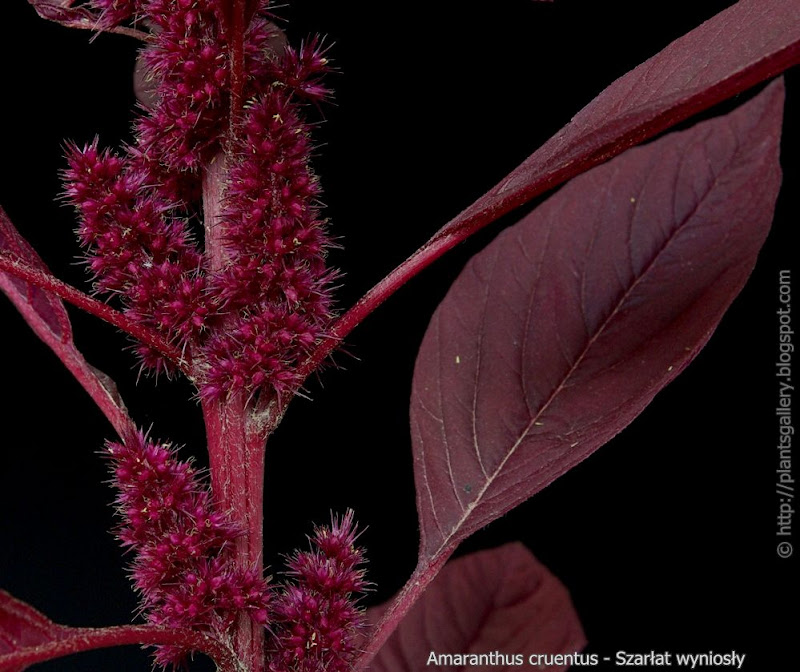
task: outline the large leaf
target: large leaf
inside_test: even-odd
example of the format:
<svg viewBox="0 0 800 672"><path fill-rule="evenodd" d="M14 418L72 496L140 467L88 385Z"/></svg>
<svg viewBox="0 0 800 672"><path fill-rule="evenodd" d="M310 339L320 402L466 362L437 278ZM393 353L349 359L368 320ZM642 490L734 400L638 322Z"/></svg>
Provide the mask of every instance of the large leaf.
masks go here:
<svg viewBox="0 0 800 672"><path fill-rule="evenodd" d="M433 316L418 355L412 391L411 416L417 498L421 529L420 568L437 564L463 539L535 493L586 457L626 426L697 354L748 277L769 228L780 183L778 156L784 85L779 81L733 112L629 152L575 180L471 260Z"/></svg>
<svg viewBox="0 0 800 672"><path fill-rule="evenodd" d="M572 121L497 185L444 228L448 231L474 227L473 219L487 223L543 192L651 137L677 123L779 73L800 61L800 2L796 0L742 0L711 18L614 82L574 117Z"/></svg>
<svg viewBox="0 0 800 672"><path fill-rule="evenodd" d="M135 429L112 380L105 374L88 364L73 343L71 325L65 308L61 300L44 290L21 279L0 271L0 288L11 300L34 331L54 352L90 395L112 424L119 435L124 439ZM0 206L0 254L5 253L22 262L31 268L49 275L49 270L38 255L16 230L4 211ZM14 353L5 353L7 357Z"/></svg>
<svg viewBox="0 0 800 672"><path fill-rule="evenodd" d="M409 258L376 285L332 326L332 338L322 343L302 371L304 375L314 370L354 327L400 287L435 260L483 227L530 200L684 120L765 80L800 62L800 0L740 0L679 39L610 85L574 117L567 125L492 189L450 221Z"/></svg>
<svg viewBox="0 0 800 672"><path fill-rule="evenodd" d="M370 665L370 672L410 672L426 668L439 669L443 667L431 661L430 654L495 654L495 659L487 665L461 664L455 668L506 670L528 667L530 654L573 654L581 650L586 643L580 623L564 586L520 544L510 544L500 548L475 553L453 561L445 567L383 647ZM370 609L368 615L372 622L379 620L385 607ZM523 657L524 665L514 665L514 655ZM546 669L563 670L569 665L555 665ZM508 658L499 658L497 652Z"/></svg>

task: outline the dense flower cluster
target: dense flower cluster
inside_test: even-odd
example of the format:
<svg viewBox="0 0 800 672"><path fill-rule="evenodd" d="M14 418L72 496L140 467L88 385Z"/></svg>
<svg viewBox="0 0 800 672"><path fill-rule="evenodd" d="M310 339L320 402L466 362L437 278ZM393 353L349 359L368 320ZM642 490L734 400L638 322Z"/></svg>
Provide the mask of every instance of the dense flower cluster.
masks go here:
<svg viewBox="0 0 800 672"><path fill-rule="evenodd" d="M207 384L202 392L208 395L222 395L229 380L245 388L258 388L266 372L270 372L272 385L278 389L293 383L293 367L322 335L332 313L329 287L335 275L325 267L325 254L329 242L314 202L320 188L309 166L310 140L290 95L279 89L254 101L246 112L241 133L232 151L231 179L222 221L230 263L214 280L215 294L231 314L224 333L209 338Z"/></svg>
<svg viewBox="0 0 800 672"><path fill-rule="evenodd" d="M288 562L289 574L294 580L275 600L273 610L276 635L273 639L269 672L348 672L355 655L357 638L364 621L363 613L355 601L367 586L362 565L364 561L363 551L355 545L357 534L352 511L348 511L341 519L333 518L331 526L317 528L311 540L311 550L296 553Z"/></svg>
<svg viewBox="0 0 800 672"><path fill-rule="evenodd" d="M318 208L319 184L310 167L311 142L302 107L323 101L329 94L321 79L329 66L320 42L313 38L296 50L286 44L282 34L268 19L266 0L251 0L248 26L243 34L241 100L233 101L231 44L232 30L226 15L231 3L218 0L90 0L102 29L128 23L151 32L140 58L148 88L131 146L120 154L99 150L97 141L82 148L69 147L64 193L80 214L79 235L98 292L121 299L126 314L177 346L192 363L192 375L203 398L218 399L238 392L279 394L300 383L294 371L324 336L333 316L331 289L336 273L327 267L326 256L331 244ZM203 179L212 161L223 161L220 214L205 224L206 244L212 229L216 249L212 255L200 249L190 225L203 219ZM145 369L173 370L176 364L144 344L137 347Z"/></svg>
<svg viewBox="0 0 800 672"><path fill-rule="evenodd" d="M116 532L122 544L135 553L130 572L147 621L156 625L191 628L225 641L240 614L244 613L270 630L267 665L270 672L347 672L356 652L356 643L365 618L357 601L366 588L363 551L356 545L357 533L352 511L315 530L309 551L296 552L288 561L288 583L271 590L265 579L254 570L243 570L234 565L233 548L239 532L216 507L209 491L189 462L179 460L173 447L152 442L139 433L125 443L110 443L108 447L120 524ZM162 665L179 665L189 651L164 645L157 650L156 661Z"/></svg>
<svg viewBox="0 0 800 672"><path fill-rule="evenodd" d="M215 511L209 492L189 463L177 459L174 449L151 442L140 434L123 444L113 442L107 447L112 463L113 482L118 491L117 508L122 522L117 532L121 542L135 553L131 569L133 583L141 597L142 609L149 623L174 627L186 627L224 637L238 615L245 613L261 625L267 622L270 596L266 581L254 571L243 571L233 565L233 544L238 532L221 513ZM187 652L173 647L160 647L156 658L160 664L179 663Z"/></svg>
<svg viewBox="0 0 800 672"><path fill-rule="evenodd" d="M171 215L175 207L147 188L147 173L135 169L131 163L109 152L100 152L95 142L82 149L72 146L68 154L69 167L65 172L66 196L76 207L81 217L78 233L81 243L89 252L88 265L95 278L97 291L121 295L127 314L184 346L199 334L208 313L205 303L205 279L201 273L202 257L191 240L185 220ZM141 348L146 364L157 366L159 359L150 360L149 350Z"/></svg>
<svg viewBox="0 0 800 672"><path fill-rule="evenodd" d="M320 185L310 166L312 144L304 111L330 96L322 80L329 67L321 42L315 37L294 50L269 19L266 0L247 0L244 26L233 23L231 0L85 0L81 7L94 13L100 30L124 26L149 33L138 62L140 114L134 125L134 141L120 153L100 149L98 141L68 148L64 195L79 214L78 234L97 293L120 303L127 316L177 347L185 359L176 363L143 343L137 347L145 369L188 369L204 402L221 402L233 394L278 396L299 386L298 366L324 337L333 316L331 288L337 274L325 262L331 243L319 206ZM138 434L109 447L120 518L119 539L134 553L131 575L148 623L203 632L228 645L243 616L268 628L266 667L272 672L343 672L351 667L363 615L356 601L366 585L352 512L315 531L310 549L289 558L287 584L270 589L259 570L240 567L233 556L242 531L231 524L189 463L178 460L174 450ZM162 665L179 664L189 651L161 646L155 659Z"/></svg>

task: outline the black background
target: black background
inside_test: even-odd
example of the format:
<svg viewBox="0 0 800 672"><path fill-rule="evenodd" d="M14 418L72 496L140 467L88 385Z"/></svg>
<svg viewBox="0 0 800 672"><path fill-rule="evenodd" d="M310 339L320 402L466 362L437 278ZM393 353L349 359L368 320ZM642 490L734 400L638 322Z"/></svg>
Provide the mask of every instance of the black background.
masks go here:
<svg viewBox="0 0 800 672"><path fill-rule="evenodd" d="M796 595L787 588L796 561L776 558L775 388L777 270L797 266L791 233L800 217L799 75L789 72L783 156L785 180L772 233L751 279L698 359L621 435L541 493L464 544L459 553L520 539L569 587L593 651L736 651L747 654L746 670L782 669L795 656L789 637ZM613 80L731 2L651 3L607 1L505 2L363 3L299 0L278 10L293 41L312 33L325 33L334 44L336 104L325 109L317 165L334 231L344 247L332 259L347 274L339 298L345 308L453 216L506 174ZM280 555L303 543L312 525L349 506L357 511L376 589L368 601L381 602L399 589L415 565L417 534L407 410L414 356L431 313L466 260L520 213L514 214L462 246L411 282L352 334L337 364L309 387L313 402L297 399L269 445L265 515L268 563L279 570ZM127 622L135 606L114 538L105 467L97 452L113 432L79 387L3 298L0 306L2 361L2 446L0 450L0 586L67 625L101 625ZM55 203L64 139L88 142L95 134L112 147L129 137L135 43L126 37L73 31L39 20L24 0L6 0L0 12L1 117L0 203L57 276L80 286L83 282L70 209ZM204 463L202 421L187 384L136 380L135 363L124 338L96 320L72 311L77 343L91 362L116 380L135 420ZM148 670L147 656L129 647L47 663L41 670Z"/></svg>

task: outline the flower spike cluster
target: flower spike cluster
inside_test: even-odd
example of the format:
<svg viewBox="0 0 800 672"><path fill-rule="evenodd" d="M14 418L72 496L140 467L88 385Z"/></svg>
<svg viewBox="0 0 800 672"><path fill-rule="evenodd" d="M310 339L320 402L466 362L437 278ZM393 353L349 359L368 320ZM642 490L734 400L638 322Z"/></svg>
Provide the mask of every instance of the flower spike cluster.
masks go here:
<svg viewBox="0 0 800 672"><path fill-rule="evenodd" d="M184 347L203 327L208 311L205 305L205 279L201 273L202 257L191 240L185 220L174 216L175 205L147 189L147 174L134 168L129 162L107 151L99 152L96 141L82 149L70 145L68 151L68 168L64 173L67 199L75 206L81 217L78 233L80 241L88 252L88 266L95 279L95 288L98 292L122 297L126 314ZM157 367L163 363L157 356L152 359L148 349L140 348L145 364Z"/></svg>
<svg viewBox="0 0 800 672"><path fill-rule="evenodd" d="M254 571L243 571L235 566L233 560L233 542L240 532L229 523L226 516L215 510L210 493L190 464L179 460L171 447L154 443L138 433L124 444L112 443L108 445L114 485L118 492L116 503L121 522L117 532L120 542L135 554L131 567L133 583L141 598L141 608L149 622L158 625L189 628L211 634L223 640L239 615L246 612L258 624L267 623L270 595L266 581ZM155 658L160 665L179 664L188 652L174 647L160 647Z"/></svg>
<svg viewBox="0 0 800 672"><path fill-rule="evenodd" d="M329 66L320 39L314 38L293 49L269 18L266 0L254 0L247 5L249 22L242 36L241 101L231 93L234 65L229 0L89 0L101 29L127 23L151 31L140 57L146 89L132 144L119 154L100 150L96 141L84 147L69 146L64 195L81 217L78 230L97 292L120 302L127 315L185 353L182 362L169 361L146 345L136 346L145 370L188 370L203 399L218 400L240 393L251 399L262 392L271 397L292 391L302 382L294 372L326 335L334 314L331 289L338 274L325 263L331 243L318 201L321 188L310 166L311 142L304 109L330 96L322 78ZM203 183L212 161L223 161L217 216L204 223ZM204 229L206 250L197 244Z"/></svg>
<svg viewBox="0 0 800 672"><path fill-rule="evenodd" d="M232 551L239 532L215 505L209 491L189 462L178 460L175 448L152 442L138 432L125 443L110 443L107 448L111 463L112 481L117 491L116 505L120 523L116 531L121 544L135 554L129 571L141 601L141 610L150 624L200 631L226 643L239 615L245 614L256 623L270 628L266 668L272 672L347 672L356 654L357 641L364 624L364 614L357 601L369 586L365 578L363 550L355 545L358 535L351 509L342 518L333 517L330 526L316 527L309 550L296 552L287 562L289 583L272 589L257 571L236 567ZM174 646L160 646L155 657L157 664L179 666L190 651Z"/></svg>
<svg viewBox="0 0 800 672"><path fill-rule="evenodd" d="M312 142L306 112L331 96L322 78L330 68L320 38L309 39L294 49L271 21L266 0L85 0L81 6L95 14L98 30L131 27L148 35L138 61L140 110L131 144L117 152L101 149L97 140L84 146L68 145L64 194L79 214L78 235L97 294L120 303L125 315L183 353L177 362L143 344L136 346L144 369L187 372L207 408L218 409L230 398L251 403L282 399L303 384L297 370L327 336L334 314L332 287L338 275L326 262L332 244L320 206L320 184L311 167ZM356 601L367 586L352 511L315 530L309 551L298 552L288 560L287 584L270 588L252 558L244 563L235 551L245 530L233 525L196 472L169 447L138 434L108 446L121 523L116 533L133 555L131 574L146 620L154 625L193 629L235 650L244 618L267 628L266 667L271 672L345 672L351 668L364 615ZM189 652L178 646L158 647L156 663L179 666Z"/></svg>
<svg viewBox="0 0 800 672"><path fill-rule="evenodd" d="M221 396L233 382L233 389L255 389L267 375L278 393L295 383L293 369L324 333L332 314L330 287L336 274L326 268L325 255L330 244L315 202L320 187L309 166L310 140L292 97L281 90L275 90L252 103L245 113L240 138L232 150L231 179L222 220L229 263L215 279L214 291L232 315L226 324L226 332L209 338L207 376L203 393L207 396Z"/></svg>
<svg viewBox="0 0 800 672"><path fill-rule="evenodd" d="M357 652L356 645L359 634L364 625L364 612L357 604L358 597L369 587L365 579L363 551L354 545L358 535L350 509L340 520L333 516L331 526L317 527L311 541L311 550L298 552L288 560L289 576L295 580L276 599L273 607L275 636L272 642L268 669L272 672L348 672Z"/></svg>

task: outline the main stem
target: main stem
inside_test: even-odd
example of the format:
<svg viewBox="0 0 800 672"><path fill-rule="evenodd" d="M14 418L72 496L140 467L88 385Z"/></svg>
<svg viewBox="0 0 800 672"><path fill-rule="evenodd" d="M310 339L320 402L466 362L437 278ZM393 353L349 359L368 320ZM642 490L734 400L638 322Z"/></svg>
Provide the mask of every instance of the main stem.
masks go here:
<svg viewBox="0 0 800 672"><path fill-rule="evenodd" d="M240 393L218 401L203 401L202 405L206 429L210 464L211 483L216 503L243 533L235 541L235 563L237 567L246 570L254 569L260 574L263 570L263 505L265 449L269 428L258 422L248 405L246 396ZM227 262L219 220L226 170L224 154L220 153L207 166L203 182L203 203L205 230L206 257L212 271L220 270ZM234 627L232 647L246 672L263 672L265 667L264 630L246 614L241 614Z"/></svg>
<svg viewBox="0 0 800 672"><path fill-rule="evenodd" d="M247 0L232 0L231 13L229 19L229 44L230 80L230 122L233 129L242 108L245 79L244 62L244 38L247 27Z"/></svg>
<svg viewBox="0 0 800 672"><path fill-rule="evenodd" d="M203 403L210 462L211 484L217 506L227 513L234 524L243 532L235 541L235 565L242 570L255 570L260 574L263 570L263 511L264 465L266 437L264 430L256 425L248 408L245 395L237 395L224 401ZM241 614L234 628L232 645L240 661L248 672L262 672L265 663L264 642L264 629L246 614Z"/></svg>

